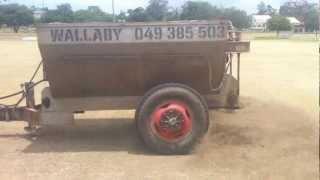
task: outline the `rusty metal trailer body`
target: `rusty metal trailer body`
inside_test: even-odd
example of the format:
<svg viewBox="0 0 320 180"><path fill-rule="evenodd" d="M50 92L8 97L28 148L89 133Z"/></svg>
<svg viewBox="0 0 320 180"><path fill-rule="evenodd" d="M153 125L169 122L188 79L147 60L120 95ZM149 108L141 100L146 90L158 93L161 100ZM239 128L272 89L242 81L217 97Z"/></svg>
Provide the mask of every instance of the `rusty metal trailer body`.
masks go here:
<svg viewBox="0 0 320 180"><path fill-rule="evenodd" d="M10 114L24 114L24 118L28 118L29 124L32 128L39 125L52 125L73 124L73 113L92 110L129 109L138 109L137 113L144 102L149 91L155 87L167 84L178 84L177 89L189 88L204 99L202 104L206 104L211 108L234 108L238 107L240 71L240 53L249 51L249 42L240 42L240 34L232 31L232 25L230 21L222 20L212 21L190 21L143 23L100 23L66 24L59 23L38 25L37 30L39 47L43 60L45 80L49 82L49 86L42 91L42 105L36 106L33 101L33 97L27 98L27 107L15 113L10 110L0 112L0 116L6 113L5 117L11 119ZM233 71L233 58L236 54L237 60L237 69L235 77ZM176 110L182 109L186 106L179 102L171 107ZM29 88L29 92L33 93L33 89Z"/></svg>
<svg viewBox="0 0 320 180"><path fill-rule="evenodd" d="M212 90L217 89L220 85L225 73L226 53L229 21L196 22L155 23L105 24L64 24L42 25L38 27L39 47L45 66L46 78L50 83L50 88L54 97L59 98L72 98L106 96L142 96L153 87L160 84L175 82L185 84L195 89L202 94L209 94Z"/></svg>

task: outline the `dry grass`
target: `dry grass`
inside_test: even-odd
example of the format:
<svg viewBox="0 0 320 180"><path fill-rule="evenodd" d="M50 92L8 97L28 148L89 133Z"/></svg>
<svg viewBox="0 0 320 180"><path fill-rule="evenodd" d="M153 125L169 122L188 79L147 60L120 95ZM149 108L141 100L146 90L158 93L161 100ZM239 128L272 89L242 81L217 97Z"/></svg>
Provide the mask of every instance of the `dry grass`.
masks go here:
<svg viewBox="0 0 320 180"><path fill-rule="evenodd" d="M189 156L159 156L150 154L144 147L136 135L132 119L133 112L119 111L92 113L87 118L104 118L109 120L79 120L76 129L68 129L63 133L50 133L45 137L35 140L30 140L23 130L23 123L0 123L0 165L7 168L0 168L0 179L60 179L233 179L319 179L319 111L318 100L319 72L318 43L310 41L266 40L252 41L252 51L242 56L242 75L241 90L244 109L233 112L221 110L211 112L212 121L210 131L206 139L195 153ZM6 94L19 89L19 84L27 80L41 58L38 51L36 42L26 42L15 40L0 40L0 95Z"/></svg>
<svg viewBox="0 0 320 180"><path fill-rule="evenodd" d="M279 40L284 41L282 38L282 40L278 38L276 33L275 32L271 32L265 33L261 32L263 33L244 33L243 37L244 39L255 40ZM286 41L302 41L306 42L307 41L316 42L320 40L320 34L308 33L304 33L306 34L292 34L292 36Z"/></svg>

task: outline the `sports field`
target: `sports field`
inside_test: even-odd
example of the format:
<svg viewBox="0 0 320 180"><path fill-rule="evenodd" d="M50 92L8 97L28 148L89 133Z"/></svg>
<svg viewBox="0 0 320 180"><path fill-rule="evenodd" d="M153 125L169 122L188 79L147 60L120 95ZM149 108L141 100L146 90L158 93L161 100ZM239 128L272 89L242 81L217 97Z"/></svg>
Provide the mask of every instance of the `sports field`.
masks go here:
<svg viewBox="0 0 320 180"><path fill-rule="evenodd" d="M10 122L12 123L0 122L0 179L78 179L209 179L309 179L319 179L319 49L319 43L310 36L301 36L288 40L279 40L255 34L246 34L252 41L251 52L242 56L241 73L241 102L244 108L233 112L224 110L211 111L211 125L209 133L194 154L186 156L161 156L150 153L139 140L135 131L132 111L92 112L81 117L74 128L68 128L60 132L50 132L46 135L37 139L31 139L23 129L24 123ZM41 59L36 41L22 41L20 36L4 34L0 34L0 96L19 90L19 85L28 80ZM41 87L37 89L39 99ZM5 102L14 103L15 99Z"/></svg>

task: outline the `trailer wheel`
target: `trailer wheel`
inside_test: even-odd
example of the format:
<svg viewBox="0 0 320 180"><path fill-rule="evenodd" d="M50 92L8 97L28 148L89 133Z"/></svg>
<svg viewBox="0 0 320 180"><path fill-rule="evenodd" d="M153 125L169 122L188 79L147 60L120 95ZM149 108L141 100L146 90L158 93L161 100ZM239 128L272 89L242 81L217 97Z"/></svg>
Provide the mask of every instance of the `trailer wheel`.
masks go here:
<svg viewBox="0 0 320 180"><path fill-rule="evenodd" d="M140 136L147 146L159 153L164 154L185 154L190 152L193 148L202 138L208 130L209 124L209 117L208 108L205 102L199 93L192 89L184 85L176 84L165 84L156 87L151 90L145 95L137 109L136 116L137 128Z"/></svg>

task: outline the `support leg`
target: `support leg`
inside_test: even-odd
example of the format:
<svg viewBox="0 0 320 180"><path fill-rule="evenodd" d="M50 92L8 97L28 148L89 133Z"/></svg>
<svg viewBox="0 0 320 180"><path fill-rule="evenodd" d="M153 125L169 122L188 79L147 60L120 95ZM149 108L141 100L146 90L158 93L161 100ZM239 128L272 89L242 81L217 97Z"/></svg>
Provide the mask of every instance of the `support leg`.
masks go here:
<svg viewBox="0 0 320 180"><path fill-rule="evenodd" d="M241 59L240 53L237 53L237 74L238 86L238 90L237 94L239 97L240 93L240 57Z"/></svg>

